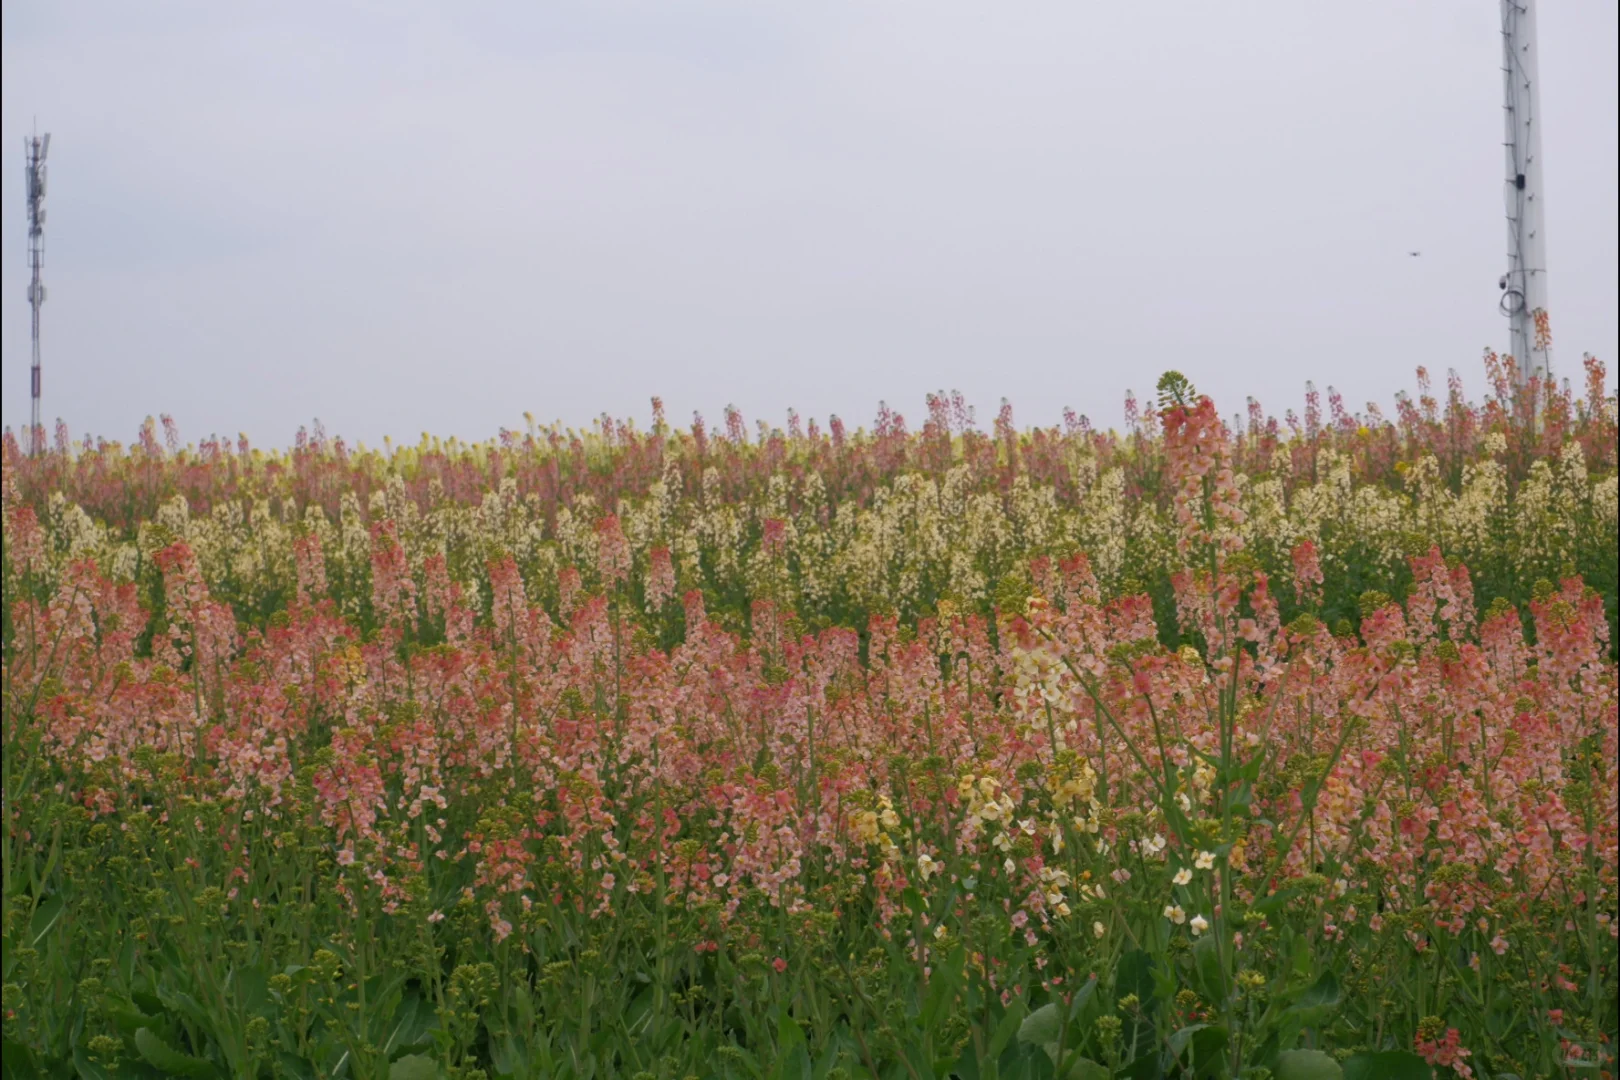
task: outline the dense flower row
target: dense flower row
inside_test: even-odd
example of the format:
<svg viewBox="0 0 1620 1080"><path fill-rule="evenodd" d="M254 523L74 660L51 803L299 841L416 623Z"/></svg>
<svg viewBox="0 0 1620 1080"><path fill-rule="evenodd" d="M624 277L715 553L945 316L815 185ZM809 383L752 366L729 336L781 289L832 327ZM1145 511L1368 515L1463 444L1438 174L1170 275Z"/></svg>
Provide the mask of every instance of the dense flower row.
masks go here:
<svg viewBox="0 0 1620 1080"><path fill-rule="evenodd" d="M606 421L595 435L552 432L480 446L430 444L385 455L318 440L286 455L231 453L216 443L168 453L148 430L137 447L71 448L30 460L7 450L19 492L43 530L19 555L52 581L73 561L92 557L112 577L156 586L154 555L176 539L191 545L212 594L258 624L297 594L299 543L319 540L330 592L344 615L372 628L371 532L387 520L413 566L437 554L475 609L488 613L490 559L510 553L531 595L556 618L573 573L587 590L602 587L597 532L618 531L637 604L654 616L685 591L700 590L723 625L744 630L753 601L765 598L810 626L861 626L874 614L894 614L909 626L944 602L990 618L1003 583L1024 578L1029 560L1085 550L1106 596L1148 591L1168 641L1175 621L1169 580L1178 525L1168 472L1171 450L1154 407L1131 417L1130 434L1099 433L1076 421L1067 431L1014 432L1007 409L990 437L971 429L969 409L931 397L929 421L916 436L886 412L872 435L764 430L753 445L733 413L727 437L672 432L660 420L647 436ZM1501 597L1523 606L1533 583L1578 573L1604 596L1615 629L1617 514L1614 408L1595 360L1587 399L1557 396L1532 426L1501 395L1473 408L1455 383L1445 411L1425 393L1394 422L1345 415L1337 402L1326 425L1312 410L1292 434L1254 408L1246 428L1233 428L1234 531L1272 578L1291 573L1290 555L1304 541L1314 546L1325 579L1320 611L1330 624L1357 618L1358 597L1371 588L1402 599L1410 583L1407 560L1434 545L1471 566L1482 603ZM1285 595L1284 616L1302 609Z"/></svg>
<svg viewBox="0 0 1620 1080"><path fill-rule="evenodd" d="M516 497L509 475L475 508L447 495L423 506L393 470L366 510L241 513L235 498L198 518L169 502L129 540L67 504L19 498L10 460L5 480L6 1037L41 1060L82 1058L96 1068L217 1068L232 1075L375 1075L429 1052L456 1075L585 1075L584 1066L671 1075L784 1061L921 1076L1030 1049L1068 1067L1231 1075L1316 1047L1412 1053L1461 1075L1546 1072L1566 1060L1612 1069L1616 989L1618 691L1603 596L1559 568L1589 542L1615 555L1613 444L1562 443L1534 457L1511 495L1502 431L1483 435L1456 491L1426 453L1398 488L1362 479L1337 443L1320 449L1317 480L1298 478L1294 443L1277 443L1275 473L1251 476L1213 405L1173 380L1155 417L1156 502L1123 499L1127 463L1076 457L1072 499L1019 470L1028 443L1004 442L999 463L942 465L937 476L892 469L865 501L817 501L815 472L727 499L716 468L691 485L676 454L643 497L549 507ZM1526 604L1479 604L1470 566L1447 549L1515 559L1562 582L1523 582ZM1361 588L1352 625L1329 622L1334 557L1361 583L1399 563L1405 602ZM1175 644L1120 552L1121 531L1163 570ZM826 625L830 596L877 611L858 627ZM747 608L746 637L710 617L714 596ZM224 468L150 455L152 469Z"/></svg>

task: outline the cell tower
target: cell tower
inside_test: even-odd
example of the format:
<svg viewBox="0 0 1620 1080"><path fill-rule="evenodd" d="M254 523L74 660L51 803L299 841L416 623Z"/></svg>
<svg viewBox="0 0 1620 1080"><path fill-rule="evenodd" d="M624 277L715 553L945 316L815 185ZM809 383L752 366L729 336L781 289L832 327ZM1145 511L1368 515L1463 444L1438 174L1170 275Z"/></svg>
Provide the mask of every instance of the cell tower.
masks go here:
<svg viewBox="0 0 1620 1080"><path fill-rule="evenodd" d="M1501 0L1506 173L1505 198L1508 227L1508 270L1499 283L1502 293L1500 309L1511 321L1511 351L1516 361L1521 385L1534 375L1547 385L1551 372L1545 248L1543 176L1542 172L1535 0Z"/></svg>
<svg viewBox="0 0 1620 1080"><path fill-rule="evenodd" d="M41 417L41 391L40 310L46 295L41 279L44 250L43 227L46 217L44 202L46 187L46 159L50 142L50 133L25 137L26 159L26 190L28 202L28 253L31 276L28 294L32 318L31 408L30 452L37 455L44 450L44 430Z"/></svg>

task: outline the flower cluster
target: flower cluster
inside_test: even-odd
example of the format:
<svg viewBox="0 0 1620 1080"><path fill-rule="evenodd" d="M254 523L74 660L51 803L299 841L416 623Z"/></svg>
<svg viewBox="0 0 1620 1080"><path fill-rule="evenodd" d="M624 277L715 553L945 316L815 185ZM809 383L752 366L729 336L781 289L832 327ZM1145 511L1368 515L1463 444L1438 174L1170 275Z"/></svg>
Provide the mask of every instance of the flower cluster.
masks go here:
<svg viewBox="0 0 1620 1080"><path fill-rule="evenodd" d="M61 941L62 956L126 957L85 984L30 966L6 992L6 1033L47 1053L157 1052L116 1017L160 1009L262 1010L261 1042L226 1023L211 1054L316 1056L319 1037L382 1076L366 1015L386 986L436 1000L434 1045L458 1069L495 1061L518 1022L596 1054L576 995L609 993L643 1022L729 1041L737 1017L774 1017L750 1045L780 1047L791 1015L815 1017L818 1053L845 1054L838 1030L888 1030L889 1050L849 1042L852 1063L913 1052L891 1025L913 999L927 1018L974 1017L926 1036L965 1053L1021 1001L1113 1010L1083 1033L1085 1053L1120 1066L1122 1024L1150 1039L1197 1023L1244 1035L1221 1047L1279 1047L1342 995L1347 1046L1363 1024L1439 1066L1538 1061L1524 1046L1612 1063L1614 1014L1578 1031L1525 1021L1522 1006L1596 1017L1615 1002L1620 704L1612 643L1613 413L1568 407L1556 448L1492 429L1449 487L1422 408L1387 444L1421 449L1399 485L1372 469L1385 435L1242 435L1178 388L1156 436L1015 438L1009 418L985 444L933 422L915 439L892 416L864 444L841 433L723 447L698 424L689 440L604 428L598 442L552 440L550 467L579 457L579 477L616 461L643 489L522 491L522 445L427 452L405 463L319 446L276 461L213 449L201 461L144 447L145 463L190 488L133 523L37 494L41 483L138 467L109 449L5 464L6 943ZM235 975L183 992L138 975L146 962L207 965L215 953L256 974L251 1006ZM1571 572L1519 579L1588 545L1608 553L1607 594ZM108 859L105 881L59 877L63 829ZM1486 604L1460 548L1504 562L1513 585ZM1078 541L1127 520L1127 556L1079 554ZM1121 510L1150 477L1166 500ZM1401 585L1345 595L1345 575ZM1342 973L1289 1013L1318 970ZM1487 408L1446 422L1510 425ZM1498 456L1531 457L1515 483ZM1403 978L1424 990L1411 1000L1386 988ZM1243 472L1265 445L1269 471ZM1580 441L1607 422L1608 446Z"/></svg>

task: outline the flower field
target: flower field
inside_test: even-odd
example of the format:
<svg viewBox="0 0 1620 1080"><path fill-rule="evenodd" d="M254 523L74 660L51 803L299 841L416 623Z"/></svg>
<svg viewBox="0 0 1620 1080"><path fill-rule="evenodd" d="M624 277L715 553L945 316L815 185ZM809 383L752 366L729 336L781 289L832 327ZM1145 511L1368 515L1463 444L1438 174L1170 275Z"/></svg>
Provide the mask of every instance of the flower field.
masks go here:
<svg viewBox="0 0 1620 1080"><path fill-rule="evenodd" d="M1472 405L1459 382L1356 416L1310 392L1301 417L1226 416L1174 372L1112 432L1071 415L1059 429L1018 430L1007 406L984 432L959 397L932 395L920 429L885 408L871 430L743 423L617 423L371 450L305 432L285 453L214 439L183 447L167 420L129 446L68 438L36 458L4 445L4 1064L5 1076L463 1078L1234 1077L1279 1080L1613 1077L1620 1024L1616 407L1595 360L1582 390L1512 393L1510 363L1487 356L1488 397Z"/></svg>

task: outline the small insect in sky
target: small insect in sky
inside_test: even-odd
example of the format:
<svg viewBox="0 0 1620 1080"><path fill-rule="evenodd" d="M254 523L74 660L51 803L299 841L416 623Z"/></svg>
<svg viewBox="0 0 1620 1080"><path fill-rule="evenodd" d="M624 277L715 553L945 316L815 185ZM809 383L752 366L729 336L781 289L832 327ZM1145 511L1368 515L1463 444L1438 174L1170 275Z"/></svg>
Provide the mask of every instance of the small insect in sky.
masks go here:
<svg viewBox="0 0 1620 1080"><path fill-rule="evenodd" d="M1421 257L1422 253L1423 252L1414 250L1415 251L1409 251L1408 253L1410 257Z"/></svg>

